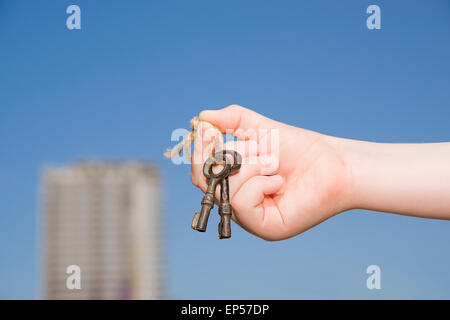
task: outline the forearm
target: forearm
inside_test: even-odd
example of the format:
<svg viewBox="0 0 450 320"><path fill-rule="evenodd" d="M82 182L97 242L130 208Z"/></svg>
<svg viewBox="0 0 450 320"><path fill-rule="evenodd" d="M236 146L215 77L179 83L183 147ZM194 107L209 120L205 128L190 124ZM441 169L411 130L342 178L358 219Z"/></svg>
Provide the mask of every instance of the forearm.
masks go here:
<svg viewBox="0 0 450 320"><path fill-rule="evenodd" d="M450 143L398 144L376 143L343 139L335 139L333 143L342 155L346 165L347 175L348 201L350 208L358 208L430 218L450 219Z"/></svg>

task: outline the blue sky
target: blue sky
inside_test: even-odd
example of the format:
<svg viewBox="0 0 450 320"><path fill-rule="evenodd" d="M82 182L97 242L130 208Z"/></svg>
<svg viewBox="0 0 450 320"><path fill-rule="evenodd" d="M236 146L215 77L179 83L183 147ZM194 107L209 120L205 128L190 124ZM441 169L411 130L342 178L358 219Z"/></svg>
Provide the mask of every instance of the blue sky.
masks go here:
<svg viewBox="0 0 450 320"><path fill-rule="evenodd" d="M284 298L288 299L317 298L396 298L450 299L449 223L359 210L343 213L296 237L282 242L269 243L248 234L234 226L232 240L219 241L214 227L206 233L193 232L190 227L193 212L198 210L202 193L190 184L188 165L176 166L161 155L171 145L170 136L174 128L188 128L190 119L204 108L217 108L232 104L240 104L279 121L336 136L382 142L425 142L450 141L450 3L444 0L426 1L124 1L34 1L0 0L0 298L39 298L39 217L38 186L40 169L48 164L66 165L83 158L142 159L153 161L161 170L164 199L167 290L170 298ZM367 290L365 269L371 264L380 265L382 272L382 290ZM82 29L70 31L66 28L66 7L71 4L80 5L82 13ZM365 9L371 4L380 5L382 30L367 30Z"/></svg>

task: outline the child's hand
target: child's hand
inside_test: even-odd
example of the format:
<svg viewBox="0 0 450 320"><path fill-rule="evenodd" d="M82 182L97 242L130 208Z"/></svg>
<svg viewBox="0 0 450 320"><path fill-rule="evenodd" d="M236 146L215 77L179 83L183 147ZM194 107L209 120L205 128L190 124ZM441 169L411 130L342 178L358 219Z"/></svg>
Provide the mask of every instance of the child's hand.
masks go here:
<svg viewBox="0 0 450 320"><path fill-rule="evenodd" d="M231 133L241 140L228 142L224 148L238 151L244 158L240 173L230 177L230 194L235 215L233 219L248 231L267 240L279 240L294 236L338 213L353 208L359 208L429 218L450 219L450 143L395 144L366 142L332 137L294 127L272 120L240 106L231 106L217 111L202 111L199 119L213 124L224 133ZM204 191L207 185L202 172L202 166L210 151L207 147L210 137L205 133L203 142L201 137L196 139L191 175L192 182ZM200 134L205 130L198 130L196 134Z"/></svg>
<svg viewBox="0 0 450 320"><path fill-rule="evenodd" d="M348 195L348 181L346 165L341 155L332 145L328 137L318 133L298 128L274 121L248 109L234 105L220 110L200 112L200 120L211 123L225 133L230 133L241 140L228 142L223 148L238 151L243 157L242 166L238 174L229 177L231 201L234 213L233 219L246 230L266 240L280 240L294 236L338 213L349 208ZM203 161L208 157L210 136L203 130L198 130L199 137L195 143L191 176L192 183L205 192L207 185L207 181L202 172Z"/></svg>

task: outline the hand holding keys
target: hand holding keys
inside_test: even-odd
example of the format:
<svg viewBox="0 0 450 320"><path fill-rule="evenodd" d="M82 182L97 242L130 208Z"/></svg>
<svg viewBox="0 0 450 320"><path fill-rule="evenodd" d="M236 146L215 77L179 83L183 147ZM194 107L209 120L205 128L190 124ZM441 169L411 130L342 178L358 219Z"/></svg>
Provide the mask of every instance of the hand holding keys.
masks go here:
<svg viewBox="0 0 450 320"><path fill-rule="evenodd" d="M203 174L209 181L205 194L202 200L202 207L200 212L195 213L192 223L192 228L198 231L205 232L210 212L214 205L215 191L218 183L220 182L221 187L219 211L221 218L218 228L220 239L229 238L231 237L231 221L232 209L229 197L229 188L228 177L231 175L236 173L241 167L242 158L240 154L235 151L225 150L217 152L204 163L203 170ZM223 167L220 172L216 173L213 172L213 166L216 164L223 164ZM228 155L233 156L233 161L231 165Z"/></svg>

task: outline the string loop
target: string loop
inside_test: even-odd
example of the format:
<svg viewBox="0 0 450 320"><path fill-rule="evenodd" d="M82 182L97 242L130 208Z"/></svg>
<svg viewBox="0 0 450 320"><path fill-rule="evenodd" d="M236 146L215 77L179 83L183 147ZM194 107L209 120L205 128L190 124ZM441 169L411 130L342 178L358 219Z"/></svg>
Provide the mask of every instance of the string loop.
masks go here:
<svg viewBox="0 0 450 320"><path fill-rule="evenodd" d="M209 149L208 156L212 156L214 152L222 150L223 146L223 136L219 129L214 126L208 122L198 120L200 119L196 116L190 120L191 130L187 136L183 140L183 141L171 149L169 148L164 154L164 156L170 159L176 156L181 155L182 149L191 162L192 164L192 156L190 151L191 147L198 135L199 129L201 134L203 129L212 130L213 133L211 142L208 147Z"/></svg>

